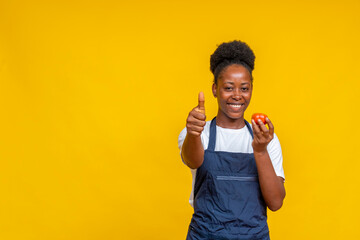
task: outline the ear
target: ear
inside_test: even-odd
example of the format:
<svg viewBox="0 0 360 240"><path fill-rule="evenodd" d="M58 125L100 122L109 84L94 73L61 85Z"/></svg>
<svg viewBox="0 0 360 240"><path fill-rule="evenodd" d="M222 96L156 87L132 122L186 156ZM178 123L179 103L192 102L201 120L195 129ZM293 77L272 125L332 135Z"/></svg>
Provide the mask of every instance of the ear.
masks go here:
<svg viewBox="0 0 360 240"><path fill-rule="evenodd" d="M217 97L217 86L214 82L212 86L212 91L215 98Z"/></svg>

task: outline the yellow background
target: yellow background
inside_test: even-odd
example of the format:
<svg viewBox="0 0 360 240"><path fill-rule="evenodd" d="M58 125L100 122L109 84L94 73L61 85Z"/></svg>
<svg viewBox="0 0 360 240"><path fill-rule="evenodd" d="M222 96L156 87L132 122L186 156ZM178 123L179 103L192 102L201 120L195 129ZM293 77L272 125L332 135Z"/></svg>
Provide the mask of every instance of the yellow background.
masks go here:
<svg viewBox="0 0 360 240"><path fill-rule="evenodd" d="M251 104L246 113L247 120L253 112L266 112L273 122L283 150L287 194L282 209L274 213L269 211L269 222L272 240L359 239L359 143L360 17L360 1L328 1L176 1L20 1L0 0L0 239L8 240L77 239L185 239L192 212L188 199L191 188L191 175L187 167L182 164L177 147L177 136L184 127L187 114L197 103L197 92L204 91L207 116L209 120L217 113L217 103L211 95L212 76L209 70L209 59L217 44L236 39L246 41L255 52L254 90Z"/></svg>

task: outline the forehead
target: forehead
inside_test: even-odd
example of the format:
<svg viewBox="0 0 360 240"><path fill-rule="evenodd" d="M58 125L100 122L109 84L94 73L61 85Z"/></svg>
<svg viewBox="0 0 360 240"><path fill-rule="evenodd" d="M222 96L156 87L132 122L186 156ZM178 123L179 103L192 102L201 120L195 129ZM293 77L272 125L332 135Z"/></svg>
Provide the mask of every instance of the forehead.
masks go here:
<svg viewBox="0 0 360 240"><path fill-rule="evenodd" d="M249 72L244 66L237 64L233 64L224 69L222 73L220 75L220 79L224 81L225 80L240 80L247 81L251 82L251 77Z"/></svg>
<svg viewBox="0 0 360 240"><path fill-rule="evenodd" d="M251 83L251 77L249 72L244 66L236 64L233 64L224 69L222 73L220 75L219 80L223 83L231 82L236 83L247 83L245 82Z"/></svg>

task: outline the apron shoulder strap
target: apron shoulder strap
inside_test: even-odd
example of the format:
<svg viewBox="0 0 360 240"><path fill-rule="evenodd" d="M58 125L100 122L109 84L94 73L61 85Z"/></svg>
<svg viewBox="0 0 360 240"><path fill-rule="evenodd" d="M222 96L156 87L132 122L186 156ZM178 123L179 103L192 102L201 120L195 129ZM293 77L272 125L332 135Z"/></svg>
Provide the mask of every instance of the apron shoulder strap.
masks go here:
<svg viewBox="0 0 360 240"><path fill-rule="evenodd" d="M246 125L252 137L253 139L254 137L253 136L253 132L251 127L249 123L244 119Z"/></svg>
<svg viewBox="0 0 360 240"><path fill-rule="evenodd" d="M215 150L216 136L216 117L214 117L211 122L210 127L210 131L208 147L207 149L213 151Z"/></svg>

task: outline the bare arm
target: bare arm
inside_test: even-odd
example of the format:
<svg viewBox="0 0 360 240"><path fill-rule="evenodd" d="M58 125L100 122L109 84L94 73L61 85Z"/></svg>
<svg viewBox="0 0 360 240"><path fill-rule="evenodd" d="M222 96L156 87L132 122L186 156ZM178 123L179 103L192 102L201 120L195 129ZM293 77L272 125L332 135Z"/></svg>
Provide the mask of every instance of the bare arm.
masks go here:
<svg viewBox="0 0 360 240"><path fill-rule="evenodd" d="M201 133L203 130L206 123L205 109L204 104L204 95L201 91L199 94L199 102L198 106L193 109L189 114L187 120L186 129L187 127L187 134L183 143L182 148L182 156L183 160L190 168L195 169L201 166L203 162L204 153L204 149L202 145L201 138Z"/></svg>
<svg viewBox="0 0 360 240"><path fill-rule="evenodd" d="M204 150L201 142L200 135L199 137L188 134L187 134L182 147L182 157L187 166L193 169L196 169L202 165L204 154Z"/></svg>
<svg viewBox="0 0 360 240"><path fill-rule="evenodd" d="M274 169L270 158L266 148L269 142L273 139L274 133L274 128L270 120L267 117L266 121L269 127L269 130L259 119L259 126L252 120L252 124L254 135L254 139L252 144L254 151L254 155L257 167L258 172L261 191L265 201L270 210L275 211L281 208L284 199L286 194L285 191L283 178L277 176Z"/></svg>

